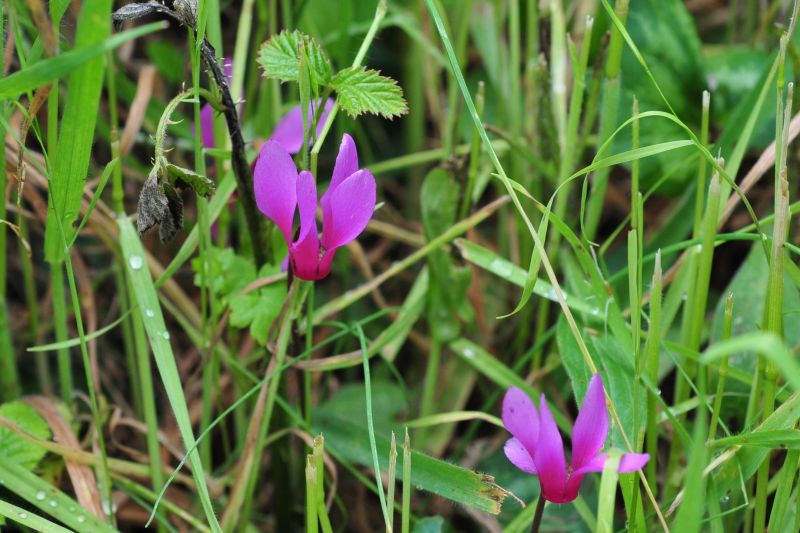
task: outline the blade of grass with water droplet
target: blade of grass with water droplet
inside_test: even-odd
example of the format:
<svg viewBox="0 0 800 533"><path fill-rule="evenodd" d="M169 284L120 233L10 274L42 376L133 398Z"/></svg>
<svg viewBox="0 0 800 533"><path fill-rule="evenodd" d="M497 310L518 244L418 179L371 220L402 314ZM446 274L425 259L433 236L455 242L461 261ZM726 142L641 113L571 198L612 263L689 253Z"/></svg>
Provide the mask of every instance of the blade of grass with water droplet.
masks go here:
<svg viewBox="0 0 800 533"><path fill-rule="evenodd" d="M90 513L74 500L45 480L37 476L23 467L9 461L0 461L0 484L14 494L75 531L115 532L116 530L98 517Z"/></svg>
<svg viewBox="0 0 800 533"><path fill-rule="evenodd" d="M192 449L189 460L198 489L198 496L202 504L207 520L213 531L221 531L208 492L203 468L198 451L194 449L195 439L180 377L152 277L144 258L144 251L137 233L130 220L126 218L117 220L120 231L120 243L133 290L132 294L145 327L154 358L167 394L171 409L176 419L186 449Z"/></svg>

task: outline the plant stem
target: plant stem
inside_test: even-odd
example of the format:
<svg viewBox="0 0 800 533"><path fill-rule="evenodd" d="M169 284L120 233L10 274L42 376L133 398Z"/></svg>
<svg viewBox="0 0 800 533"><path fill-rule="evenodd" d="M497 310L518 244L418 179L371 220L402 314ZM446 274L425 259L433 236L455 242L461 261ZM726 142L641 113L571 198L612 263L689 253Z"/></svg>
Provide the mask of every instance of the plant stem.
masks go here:
<svg viewBox="0 0 800 533"><path fill-rule="evenodd" d="M656 256L651 289L649 329L645 345L644 354L646 361L648 376L654 386L658 387L659 353L660 355L661 333L662 274L661 269L661 257L660 249ZM651 458L647 465L647 477L651 484L654 495L657 495L658 486L657 481L658 434L657 415L657 399L655 393L649 391L647 407L647 450Z"/></svg>
<svg viewBox="0 0 800 533"><path fill-rule="evenodd" d="M538 533L540 529L542 519L546 501L541 494L540 495L537 501L534 517L531 527L530 533Z"/></svg>
<svg viewBox="0 0 800 533"><path fill-rule="evenodd" d="M401 526L401 533L409 533L410 515L411 477L411 447L408 429L405 427L405 435L403 449L403 472L402 495Z"/></svg>
<svg viewBox="0 0 800 533"><path fill-rule="evenodd" d="M62 342L68 340L67 327L66 295L63 280L62 262L53 262L50 269L53 310L53 318L56 342ZM59 385L62 399L66 405L71 405L72 401L73 380L69 348L59 348L57 352L59 376Z"/></svg>

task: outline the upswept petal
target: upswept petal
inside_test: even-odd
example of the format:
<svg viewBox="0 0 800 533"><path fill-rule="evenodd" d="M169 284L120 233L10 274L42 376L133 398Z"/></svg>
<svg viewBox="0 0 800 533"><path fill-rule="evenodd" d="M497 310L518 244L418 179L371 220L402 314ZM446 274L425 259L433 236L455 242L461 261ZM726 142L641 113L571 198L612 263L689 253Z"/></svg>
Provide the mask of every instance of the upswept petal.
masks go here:
<svg viewBox="0 0 800 533"><path fill-rule="evenodd" d="M511 438L506 441L504 448L505 454L511 463L524 472L535 475L537 472L533 459L528 451L521 441L516 438Z"/></svg>
<svg viewBox="0 0 800 533"><path fill-rule="evenodd" d="M344 134L342 138L333 171L331 181L327 190L322 199L323 204L327 196L334 190L348 177L359 170L359 165L357 149L354 141L349 134Z"/></svg>
<svg viewBox="0 0 800 533"><path fill-rule="evenodd" d="M319 240L315 216L317 203L316 188L313 175L309 171L304 171L299 174L297 182L297 199L300 221L300 229L297 241L290 248L290 253L293 263L293 271L300 279L311 280L318 279L319 251Z"/></svg>
<svg viewBox="0 0 800 533"><path fill-rule="evenodd" d="M585 396L573 429L572 438L572 464L573 470L578 470L597 455L604 445L609 429L609 422L605 396L602 380L599 374L594 374L591 379Z"/></svg>
<svg viewBox="0 0 800 533"><path fill-rule="evenodd" d="M298 176L296 167L289 153L278 143L268 140L262 147L257 160L254 172L254 191L258 208L278 226L288 244L292 243L292 223L297 202L296 189Z"/></svg>
<svg viewBox="0 0 800 533"><path fill-rule="evenodd" d="M623 473L628 473L636 471L644 467L649 460L650 456L646 453L642 454L636 453L626 453L621 458L620 463L618 468L618 472Z"/></svg>
<svg viewBox="0 0 800 533"><path fill-rule="evenodd" d="M281 144L289 153L298 153L302 147L304 136L302 107L298 105L289 110L285 116L280 120L273 130L270 140ZM333 99L328 99L317 124L316 135L319 136L329 113L333 105ZM307 120L313 120L313 115L310 110L307 115ZM321 102L321 98L313 107L315 111L317 106Z"/></svg>
<svg viewBox="0 0 800 533"><path fill-rule="evenodd" d="M376 202L376 182L369 170L363 169L352 174L333 190L328 198L327 205L323 205L323 220L322 245L327 250L331 250L343 245L357 237L364 229L373 215Z"/></svg>
<svg viewBox="0 0 800 533"><path fill-rule="evenodd" d="M529 454L533 454L536 448L536 443L539 436L539 418L535 407L529 396L523 391L516 387L510 387L504 397L502 407L502 418L505 428L528 450Z"/></svg>
<svg viewBox="0 0 800 533"><path fill-rule="evenodd" d="M549 501L556 503L563 503L570 500L565 500L566 470L566 464L562 439L556 424L546 402L544 395L542 395L539 409L540 417L539 434L533 459L539 476L543 497Z"/></svg>

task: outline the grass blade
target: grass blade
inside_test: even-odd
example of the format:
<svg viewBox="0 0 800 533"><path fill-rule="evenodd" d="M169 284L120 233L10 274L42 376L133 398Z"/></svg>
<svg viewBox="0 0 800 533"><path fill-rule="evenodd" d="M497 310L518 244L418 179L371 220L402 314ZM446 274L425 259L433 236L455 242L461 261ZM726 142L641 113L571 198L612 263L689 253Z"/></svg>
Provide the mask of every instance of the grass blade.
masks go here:
<svg viewBox="0 0 800 533"><path fill-rule="evenodd" d="M180 377L172 350L157 294L149 269L144 258L144 250L130 219L118 219L120 234L120 243L133 290L132 295L136 300L141 318L144 324L156 364L162 379L172 411L176 419L185 447L191 450L189 461L206 518L213 531L221 531L209 496L203 468L198 451L194 449L195 440Z"/></svg>

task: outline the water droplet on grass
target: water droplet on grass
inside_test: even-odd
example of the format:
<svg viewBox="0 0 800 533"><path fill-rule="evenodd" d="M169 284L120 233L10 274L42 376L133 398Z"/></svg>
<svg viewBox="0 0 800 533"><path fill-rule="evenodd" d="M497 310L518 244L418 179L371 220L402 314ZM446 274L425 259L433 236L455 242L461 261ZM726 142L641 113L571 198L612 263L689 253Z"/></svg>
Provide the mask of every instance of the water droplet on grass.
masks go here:
<svg viewBox="0 0 800 533"><path fill-rule="evenodd" d="M143 264L143 260L141 256L136 255L129 257L129 262L131 269L136 270L138 270L142 268Z"/></svg>
<svg viewBox="0 0 800 533"><path fill-rule="evenodd" d="M77 521L80 523L81 523L85 522L86 518L85 516L81 515L77 517Z"/></svg>
<svg viewBox="0 0 800 533"><path fill-rule="evenodd" d="M162 334L162 337L166 340L168 340L170 337L170 335L168 331L164 331Z"/></svg>
<svg viewBox="0 0 800 533"><path fill-rule="evenodd" d="M43 491L38 491L35 496L36 499L40 501L44 500L46 497L46 493Z"/></svg>
<svg viewBox="0 0 800 533"><path fill-rule="evenodd" d="M153 309L146 309L145 312L146 316L150 318L154 317L155 315L155 313Z"/></svg>
<svg viewBox="0 0 800 533"><path fill-rule="evenodd" d="M20 512L18 515L19 518L22 519L26 519L28 517L27 513L23 512Z"/></svg>
<svg viewBox="0 0 800 533"><path fill-rule="evenodd" d="M54 508L58 506L58 502L55 500L49 500L49 505Z"/></svg>

